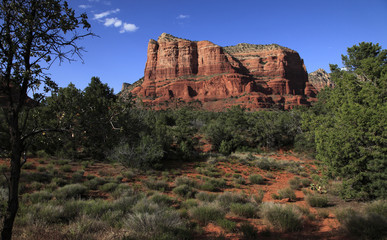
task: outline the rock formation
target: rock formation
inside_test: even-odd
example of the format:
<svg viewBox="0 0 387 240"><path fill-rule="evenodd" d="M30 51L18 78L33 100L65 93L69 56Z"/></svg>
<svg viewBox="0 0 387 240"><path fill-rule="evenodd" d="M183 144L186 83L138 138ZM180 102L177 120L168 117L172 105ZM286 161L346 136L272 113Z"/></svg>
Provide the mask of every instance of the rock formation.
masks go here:
<svg viewBox="0 0 387 240"><path fill-rule="evenodd" d="M190 41L164 33L156 40L150 40L148 45L147 60L142 84L136 83L121 92L130 91L134 95L140 98L147 105L157 109L171 107L171 104L195 104L209 110L220 110L233 105L240 105L252 110L261 108L276 107L288 109L298 105L309 105L311 101L315 101L316 90L308 81L308 75L302 60L296 51L274 44L268 45L240 44L228 47L221 47L209 41Z"/></svg>
<svg viewBox="0 0 387 240"><path fill-rule="evenodd" d="M321 91L323 88L328 87L334 87L334 83L331 81L330 74L329 74L323 69L319 69L309 74L309 81L314 87L317 91Z"/></svg>

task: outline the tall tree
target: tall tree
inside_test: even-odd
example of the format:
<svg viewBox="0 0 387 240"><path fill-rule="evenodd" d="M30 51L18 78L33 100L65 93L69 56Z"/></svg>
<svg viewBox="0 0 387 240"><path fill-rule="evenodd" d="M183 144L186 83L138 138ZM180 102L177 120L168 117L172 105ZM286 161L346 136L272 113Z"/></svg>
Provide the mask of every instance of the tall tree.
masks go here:
<svg viewBox="0 0 387 240"><path fill-rule="evenodd" d="M332 78L335 83L335 88L325 92L325 112L316 117L316 130L315 134L317 157L324 162L328 176L342 178L344 186L342 193L344 198L383 198L387 197L387 110L387 50L382 50L378 44L364 43L348 48L348 55L342 57L345 70L340 69L335 65L331 65Z"/></svg>
<svg viewBox="0 0 387 240"><path fill-rule="evenodd" d="M77 41L87 36L92 35L86 14L76 15L73 9L69 8L68 2L59 0L2 0L0 4L0 70L1 77L0 94L5 97L1 107L5 117L10 139L10 158L9 197L1 235L3 240L11 239L14 220L19 207L18 194L20 174L22 165L21 157L24 150L26 139L44 130L36 129L30 132L25 131L29 117L28 110L30 106L27 94L36 90L43 85L46 92L57 87L47 74L47 70L55 60L63 61L67 60L72 61L77 56L81 57L82 48L77 45ZM81 33L77 31L82 26Z"/></svg>

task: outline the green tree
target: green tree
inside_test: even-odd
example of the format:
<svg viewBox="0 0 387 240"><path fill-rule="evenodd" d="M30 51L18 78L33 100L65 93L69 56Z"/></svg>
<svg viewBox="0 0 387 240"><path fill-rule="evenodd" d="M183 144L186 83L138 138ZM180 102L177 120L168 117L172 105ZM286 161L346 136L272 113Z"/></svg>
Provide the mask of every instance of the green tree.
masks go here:
<svg viewBox="0 0 387 240"><path fill-rule="evenodd" d="M85 14L76 17L74 10L68 7L67 2L58 0L3 0L0 4L0 69L1 73L0 95L5 96L6 102L1 107L6 123L6 128L9 133L11 168L9 183L9 194L6 213L4 217L3 227L1 235L3 240L11 239L14 220L19 207L18 194L20 174L22 165L21 157L25 147L25 142L28 138L44 131L43 129L35 129L31 132L25 132L30 116L27 110L34 104L29 104L27 93L36 91L41 85L47 91L56 87L56 83L49 78L46 71L54 60L72 60L72 56L81 56L82 48L77 45L77 41L93 33L87 32L90 27ZM84 27L85 33L76 31L79 27Z"/></svg>
<svg viewBox="0 0 387 240"><path fill-rule="evenodd" d="M332 78L336 85L334 89L325 92L325 114L317 114L312 120L320 124L316 125L315 135L317 158L323 161L326 168L325 173L332 177L338 177L343 179L343 188L342 195L346 198L370 198L387 197L387 97L387 51L382 49L378 44L364 43L348 48L348 55L341 57L346 70L339 69L337 65L331 65Z"/></svg>

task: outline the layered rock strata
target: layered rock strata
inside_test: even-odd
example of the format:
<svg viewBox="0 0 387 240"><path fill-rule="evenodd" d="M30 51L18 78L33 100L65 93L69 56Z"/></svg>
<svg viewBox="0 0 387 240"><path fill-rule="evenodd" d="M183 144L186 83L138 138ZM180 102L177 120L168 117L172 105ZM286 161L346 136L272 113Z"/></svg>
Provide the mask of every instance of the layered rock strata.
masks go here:
<svg viewBox="0 0 387 240"><path fill-rule="evenodd" d="M135 87L129 87L132 94L140 98L147 105L157 109L169 107L173 104L182 103L195 103L208 110L221 110L236 104L251 109L267 108L275 106L283 109L287 109L300 105L308 105L315 100L316 89L308 81L308 75L302 60L297 52L275 44L267 45L240 44L228 47L221 47L209 41L190 41L164 33L156 40L150 40L148 45L147 58L143 82Z"/></svg>

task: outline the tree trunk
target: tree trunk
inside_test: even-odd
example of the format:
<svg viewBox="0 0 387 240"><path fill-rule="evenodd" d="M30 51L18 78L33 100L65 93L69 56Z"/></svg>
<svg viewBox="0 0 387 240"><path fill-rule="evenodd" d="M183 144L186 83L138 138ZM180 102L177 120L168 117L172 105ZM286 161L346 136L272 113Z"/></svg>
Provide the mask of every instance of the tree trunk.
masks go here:
<svg viewBox="0 0 387 240"><path fill-rule="evenodd" d="M11 131L11 142L12 146L11 165L11 174L8 185L9 189L8 204L4 219L2 232L1 233L1 240L10 240L12 237L12 233L14 221L19 207L19 201L18 197L19 183L22 164L21 163L21 157L23 150L23 145L20 134L18 130L18 126L16 125ZM16 120L16 124L18 123Z"/></svg>

